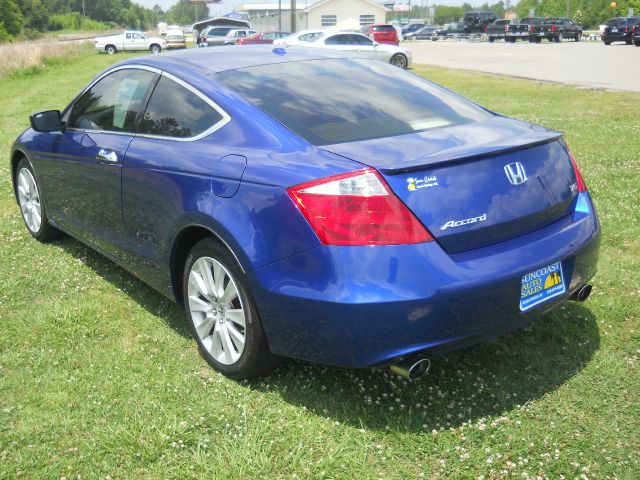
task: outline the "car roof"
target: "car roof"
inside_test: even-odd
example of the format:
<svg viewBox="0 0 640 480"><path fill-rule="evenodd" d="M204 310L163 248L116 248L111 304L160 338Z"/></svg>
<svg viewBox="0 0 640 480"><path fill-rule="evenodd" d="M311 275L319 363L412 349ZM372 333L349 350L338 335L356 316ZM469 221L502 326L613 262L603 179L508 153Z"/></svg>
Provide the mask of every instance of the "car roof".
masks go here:
<svg viewBox="0 0 640 480"><path fill-rule="evenodd" d="M334 50L300 46L276 47L269 45L247 45L245 46L229 46L211 47L199 49L189 49L128 59L117 64L118 66L133 65L145 65L167 71L184 77L190 71L205 75L209 75L219 72L261 65L323 59L359 57L356 55L350 55Z"/></svg>

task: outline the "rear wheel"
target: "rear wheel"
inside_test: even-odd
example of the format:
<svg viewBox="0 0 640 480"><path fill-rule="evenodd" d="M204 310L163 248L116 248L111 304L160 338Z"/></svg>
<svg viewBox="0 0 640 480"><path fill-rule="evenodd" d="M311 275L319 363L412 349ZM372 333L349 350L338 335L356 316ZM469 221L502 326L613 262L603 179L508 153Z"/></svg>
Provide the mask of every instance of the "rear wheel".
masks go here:
<svg viewBox="0 0 640 480"><path fill-rule="evenodd" d="M395 54L391 57L390 62L391 64L397 66L401 68L407 68L408 62L407 58L405 55L401 54Z"/></svg>
<svg viewBox="0 0 640 480"><path fill-rule="evenodd" d="M232 378L241 379L253 377L270 370L276 366L278 358L270 353L260 320L243 273L232 256L214 240L208 238L197 243L190 252L186 262L183 278L183 296L188 323L202 355L214 369Z"/></svg>
<svg viewBox="0 0 640 480"><path fill-rule="evenodd" d="M582 39L582 32L578 32L576 35L575 40L576 42L580 42Z"/></svg>
<svg viewBox="0 0 640 480"><path fill-rule="evenodd" d="M563 40L563 35L564 34L560 33L555 37L555 42L558 43L562 42Z"/></svg>
<svg viewBox="0 0 640 480"><path fill-rule="evenodd" d="M604 41L604 44L607 46L611 45L611 41Z"/></svg>
<svg viewBox="0 0 640 480"><path fill-rule="evenodd" d="M494 37L488 37L488 42L490 43L494 43L495 39Z"/></svg>
<svg viewBox="0 0 640 480"><path fill-rule="evenodd" d="M113 45L107 45L105 48L106 53L112 55L110 54L115 54L117 51L116 47Z"/></svg>
<svg viewBox="0 0 640 480"><path fill-rule="evenodd" d="M634 41L634 45L637 47L640 47L640 41Z"/></svg>
<svg viewBox="0 0 640 480"><path fill-rule="evenodd" d="M150 46L150 49L149 49L152 54L157 54L161 53L161 49L160 45L154 44Z"/></svg>
<svg viewBox="0 0 640 480"><path fill-rule="evenodd" d="M60 231L50 225L42 199L40 190L38 185L31 165L27 159L23 158L17 165L14 181L16 194L26 228L32 236L38 240L44 242L56 238L60 235Z"/></svg>
<svg viewBox="0 0 640 480"><path fill-rule="evenodd" d="M628 45L631 45L632 43L632 41L631 40L627 40L624 42Z"/></svg>

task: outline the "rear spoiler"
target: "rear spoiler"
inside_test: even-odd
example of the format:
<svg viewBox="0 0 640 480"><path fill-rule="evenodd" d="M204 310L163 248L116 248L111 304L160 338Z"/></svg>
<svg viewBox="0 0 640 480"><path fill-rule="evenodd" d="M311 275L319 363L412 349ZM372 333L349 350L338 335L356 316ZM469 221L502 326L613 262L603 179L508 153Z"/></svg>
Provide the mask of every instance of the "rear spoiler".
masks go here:
<svg viewBox="0 0 640 480"><path fill-rule="evenodd" d="M412 160L404 162L400 165L396 164L394 165L390 164L379 167L378 170L385 174L397 174L414 171L429 166L452 162L466 161L491 155L502 154L556 141L561 139L563 135L562 132L546 130L538 132L530 132L511 137L507 139L502 138L495 141L479 145L475 148L471 149L466 145L455 147L430 155L419 156Z"/></svg>

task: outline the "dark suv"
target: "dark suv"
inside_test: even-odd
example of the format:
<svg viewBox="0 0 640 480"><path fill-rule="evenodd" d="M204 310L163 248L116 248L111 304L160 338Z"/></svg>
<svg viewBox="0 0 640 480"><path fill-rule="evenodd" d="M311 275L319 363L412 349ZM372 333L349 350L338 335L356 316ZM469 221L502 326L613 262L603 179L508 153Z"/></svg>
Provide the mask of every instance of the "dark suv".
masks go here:
<svg viewBox="0 0 640 480"><path fill-rule="evenodd" d="M605 45L609 45L613 42L624 42L629 45L632 43L633 28L640 23L640 17L634 16L636 17L622 17L610 19L607 23L601 38Z"/></svg>
<svg viewBox="0 0 640 480"><path fill-rule="evenodd" d="M495 12L466 12L462 20L465 27L465 33L484 33L488 25L493 24L497 19Z"/></svg>
<svg viewBox="0 0 640 480"><path fill-rule="evenodd" d="M640 47L640 22L633 27L632 34L632 39L633 43L636 47Z"/></svg>

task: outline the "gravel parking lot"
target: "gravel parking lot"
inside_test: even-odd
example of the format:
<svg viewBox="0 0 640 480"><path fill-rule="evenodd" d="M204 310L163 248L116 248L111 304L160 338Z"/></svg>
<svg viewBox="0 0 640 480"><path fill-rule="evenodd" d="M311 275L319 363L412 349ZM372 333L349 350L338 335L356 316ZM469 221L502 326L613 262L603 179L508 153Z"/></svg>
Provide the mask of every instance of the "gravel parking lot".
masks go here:
<svg viewBox="0 0 640 480"><path fill-rule="evenodd" d="M475 70L485 72L582 86L587 87L640 92L640 48L619 43L606 46L599 42L574 42L531 44L527 42L519 42L515 44L459 41L423 41L405 42L401 44L412 51L414 64L427 64L460 69Z"/></svg>

